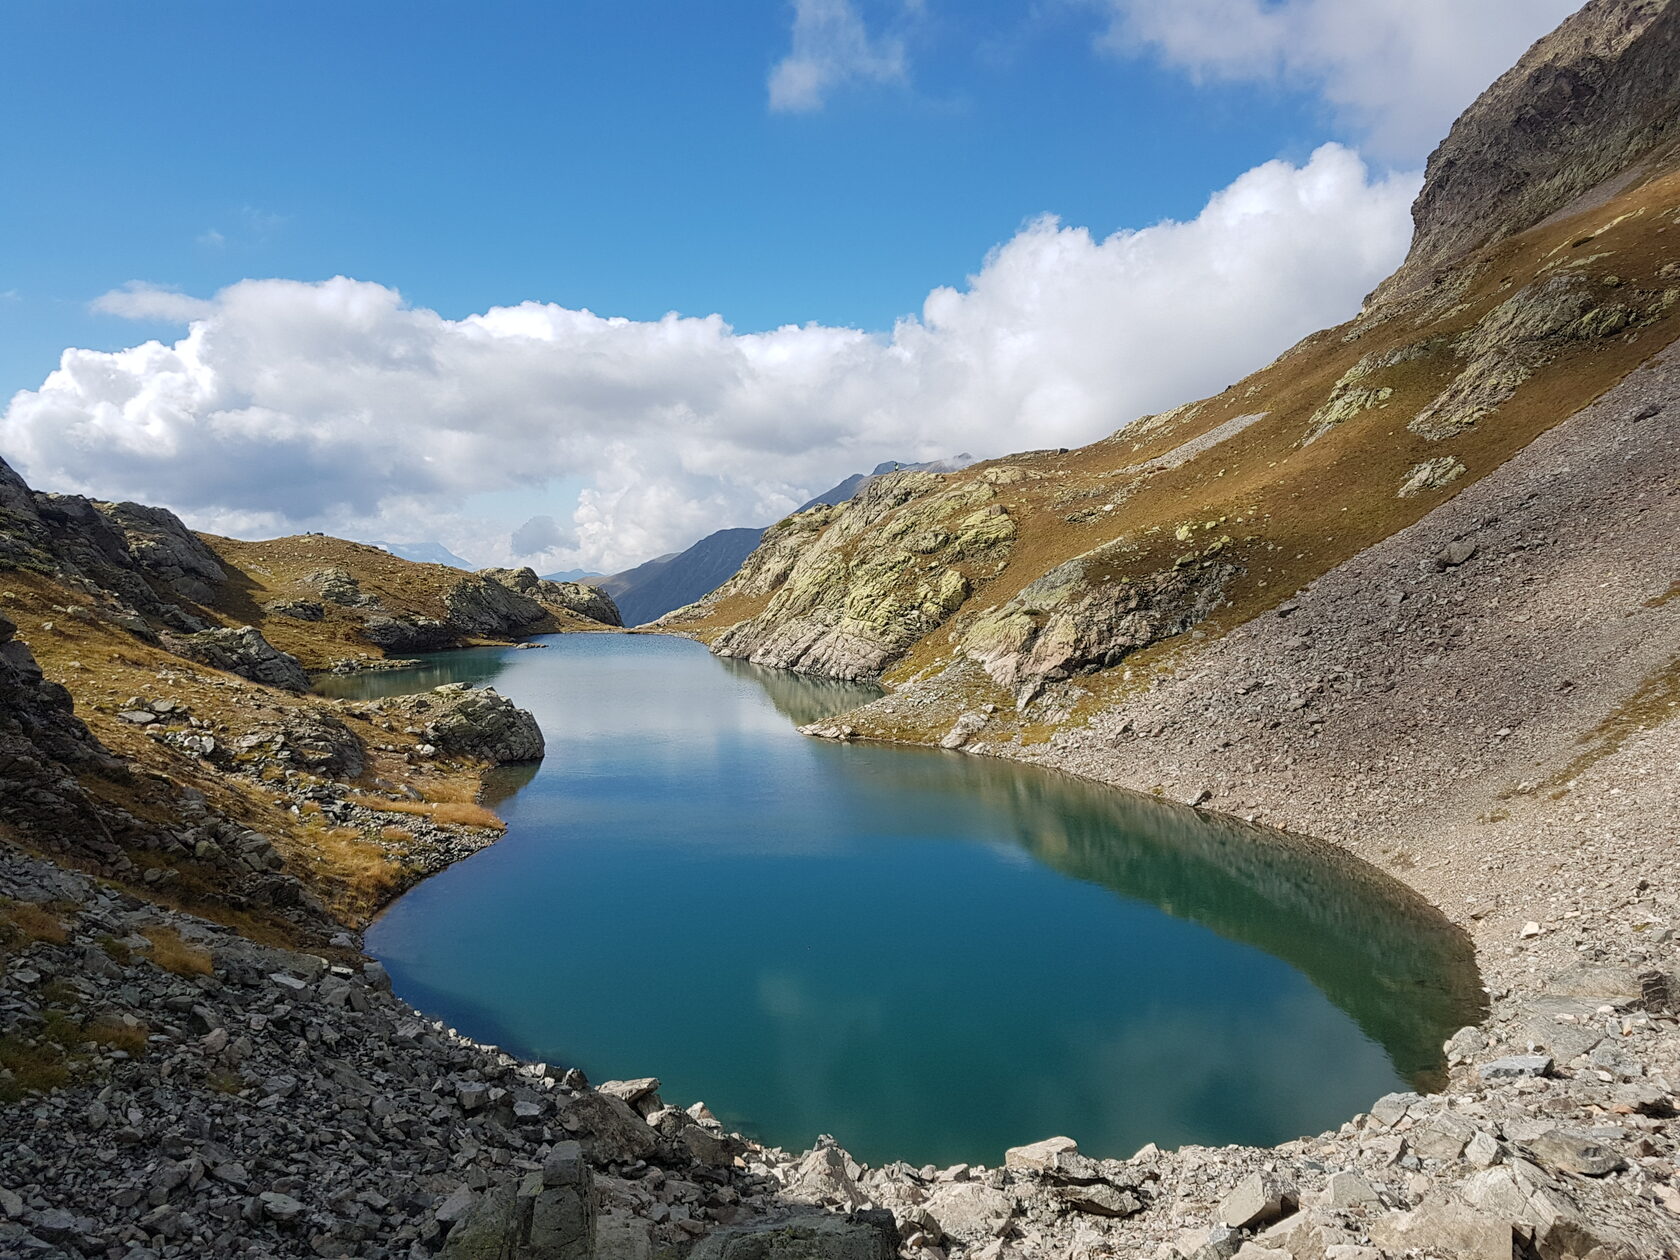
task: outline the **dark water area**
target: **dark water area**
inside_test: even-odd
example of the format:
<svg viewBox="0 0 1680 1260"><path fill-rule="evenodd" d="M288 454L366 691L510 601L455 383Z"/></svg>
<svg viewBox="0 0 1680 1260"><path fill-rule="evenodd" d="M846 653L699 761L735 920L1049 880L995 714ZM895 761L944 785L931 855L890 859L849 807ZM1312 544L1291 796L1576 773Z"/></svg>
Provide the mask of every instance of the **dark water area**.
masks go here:
<svg viewBox="0 0 1680 1260"><path fill-rule="evenodd" d="M944 752L810 740L794 728L868 699L870 690L717 660L694 642L649 636L550 636L548 650L479 649L436 655L415 670L328 680L330 693L367 699L455 681L488 682L538 716L549 743L545 762L500 773L490 793L510 827L504 840L422 884L393 905L367 935L404 997L471 1036L533 1059L582 1068L592 1080L659 1075L668 1101L705 1100L728 1126L797 1149L826 1132L867 1161L999 1163L1004 1148L1065 1132L1090 1154L1126 1157L1144 1143L1270 1143L1335 1126L1385 1093L1436 1079L1442 1041L1483 1009L1469 941L1407 887L1330 847L1014 763Z"/></svg>

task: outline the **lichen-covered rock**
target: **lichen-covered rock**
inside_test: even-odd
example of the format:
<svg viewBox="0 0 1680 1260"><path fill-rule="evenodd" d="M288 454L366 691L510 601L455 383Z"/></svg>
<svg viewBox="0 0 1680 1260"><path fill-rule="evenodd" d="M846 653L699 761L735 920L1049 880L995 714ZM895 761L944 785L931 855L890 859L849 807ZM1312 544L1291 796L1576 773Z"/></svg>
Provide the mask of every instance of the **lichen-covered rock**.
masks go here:
<svg viewBox="0 0 1680 1260"><path fill-rule="evenodd" d="M179 654L191 660L267 685L291 691L308 690L308 677L297 658L273 647L255 627L245 626L237 629L219 628L169 640L169 646Z"/></svg>
<svg viewBox="0 0 1680 1260"><path fill-rule="evenodd" d="M322 599L329 603L344 607L376 607L379 602L377 597L363 591L358 578L341 566L333 566L313 573L305 580L318 591Z"/></svg>
<svg viewBox="0 0 1680 1260"><path fill-rule="evenodd" d="M399 713L422 725L426 741L445 754L479 758L498 764L538 760L545 754L544 738L533 715L518 707L491 688L474 688L465 682L442 686L418 696L396 697L381 702L385 710Z"/></svg>
<svg viewBox="0 0 1680 1260"><path fill-rule="evenodd" d="M1013 688L1028 680L1056 679L1113 665L1134 651L1191 629L1217 606L1237 567L1210 559L1135 579L1111 573L1120 555L1120 544L1108 544L1061 564L1000 607L983 615L964 632L960 647L1000 685Z"/></svg>
<svg viewBox="0 0 1680 1260"><path fill-rule="evenodd" d="M1524 382L1571 343L1607 338L1660 315L1673 299L1663 294L1620 294L1619 289L1573 271L1555 274L1529 285L1492 309L1454 343L1454 351L1465 363L1453 381L1409 422L1410 430L1437 441L1468 429L1506 403Z"/></svg>
<svg viewBox="0 0 1680 1260"><path fill-rule="evenodd" d="M518 1181L503 1181L472 1200L462 1219L452 1226L440 1254L441 1260L595 1260L596 1250L597 1204L590 1171L575 1142L560 1142L538 1171L531 1171Z"/></svg>
<svg viewBox="0 0 1680 1260"><path fill-rule="evenodd" d="M951 486L946 478L933 473L907 472L882 477L854 499L833 510L826 528L811 534L761 614L720 634L712 646L715 653L802 672L854 680L875 676L917 640L943 623L970 595L973 580L994 577L1007 558L1016 534L1014 522L996 499L996 490L980 479ZM787 535L766 538L779 560L785 557ZM766 569L760 565L749 580L763 583Z"/></svg>
<svg viewBox="0 0 1680 1260"><path fill-rule="evenodd" d="M183 597L205 605L215 599L215 588L226 580L226 574L212 551L169 510L127 502L115 503L99 502L94 506L125 540L129 554L139 567Z"/></svg>
<svg viewBox="0 0 1680 1260"><path fill-rule="evenodd" d="M219 743L211 754L214 761L239 763L254 756L278 760L315 773L342 779L355 779L365 769L365 749L362 740L332 713L319 708L300 706L287 711L283 719L263 722L252 727L231 746Z"/></svg>
<svg viewBox="0 0 1680 1260"><path fill-rule="evenodd" d="M564 582L538 577L530 567L515 570L493 568L480 570L478 576L489 578L514 591L544 604L611 626L622 626L622 618L615 602L606 592L586 583Z"/></svg>
<svg viewBox="0 0 1680 1260"><path fill-rule="evenodd" d="M1398 497L1408 498L1432 489L1439 489L1455 481L1467 471L1462 461L1452 456L1442 456L1417 464L1409 470L1406 478L1396 493Z"/></svg>

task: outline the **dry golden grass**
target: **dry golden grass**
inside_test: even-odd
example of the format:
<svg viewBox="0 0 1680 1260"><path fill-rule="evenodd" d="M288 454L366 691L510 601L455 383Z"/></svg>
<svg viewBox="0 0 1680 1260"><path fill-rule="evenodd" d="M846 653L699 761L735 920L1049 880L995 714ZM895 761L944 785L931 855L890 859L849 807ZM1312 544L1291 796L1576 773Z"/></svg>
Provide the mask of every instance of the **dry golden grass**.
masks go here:
<svg viewBox="0 0 1680 1260"><path fill-rule="evenodd" d="M175 928L165 925L153 925L141 929L141 934L150 942L149 959L163 970L182 976L209 975L213 973L213 960L210 951L186 941Z"/></svg>
<svg viewBox="0 0 1680 1260"><path fill-rule="evenodd" d="M413 815L426 818L437 823L461 825L496 830L505 830L506 823L489 809L473 801L390 800L362 795L347 798L352 803L374 811Z"/></svg>
<svg viewBox="0 0 1680 1260"><path fill-rule="evenodd" d="M388 843L399 844L411 843L414 838L413 832L400 826L390 825L381 828L379 834L380 839Z"/></svg>
<svg viewBox="0 0 1680 1260"><path fill-rule="evenodd" d="M318 817L306 820L301 841L301 857L315 884L322 888L334 910L351 921L362 923L405 886L410 873L401 858L355 828L329 826Z"/></svg>
<svg viewBox="0 0 1680 1260"><path fill-rule="evenodd" d="M69 1080L69 1067L62 1049L50 1042L26 1039L16 1035L0 1035L0 1067L7 1074L0 1078L0 1102L11 1103L19 1101L33 1093L45 1092L63 1085Z"/></svg>
<svg viewBox="0 0 1680 1260"><path fill-rule="evenodd" d="M17 937L29 942L65 943L68 938L68 931L63 921L48 908L34 903L9 901L0 904L0 920L10 927Z"/></svg>
<svg viewBox="0 0 1680 1260"><path fill-rule="evenodd" d="M131 1025L114 1015L101 1015L95 1017L84 1026L83 1035L88 1042L123 1051L134 1057L139 1057L147 1050L149 1030L145 1024Z"/></svg>

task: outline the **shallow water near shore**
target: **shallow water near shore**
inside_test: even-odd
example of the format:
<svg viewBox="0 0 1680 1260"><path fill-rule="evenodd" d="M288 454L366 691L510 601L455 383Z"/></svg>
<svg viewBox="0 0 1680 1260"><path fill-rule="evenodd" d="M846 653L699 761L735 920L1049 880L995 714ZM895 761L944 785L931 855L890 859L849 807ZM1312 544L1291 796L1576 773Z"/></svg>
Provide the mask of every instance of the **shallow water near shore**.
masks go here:
<svg viewBox="0 0 1680 1260"><path fill-rule="evenodd" d="M692 641L650 636L548 636L547 650L475 649L432 656L416 669L325 681L329 693L367 699L457 681L488 682L539 717L549 748L541 767L501 772L491 791L510 827L504 840L411 890L371 927L366 940L404 997L471 1036L533 1059L582 1068L592 1080L658 1075L668 1102L706 1101L728 1126L797 1150L825 1132L867 1161L998 1163L1006 1147L1067 1133L1090 1155L1126 1157L1144 1143L1267 1144L1335 1126L1386 1092L1428 1083L1439 1072L1441 1041L1480 1015L1482 995L1468 939L1397 881L1328 847L1010 762L939 751L814 741L794 728L868 699L869 690L718 660Z"/></svg>

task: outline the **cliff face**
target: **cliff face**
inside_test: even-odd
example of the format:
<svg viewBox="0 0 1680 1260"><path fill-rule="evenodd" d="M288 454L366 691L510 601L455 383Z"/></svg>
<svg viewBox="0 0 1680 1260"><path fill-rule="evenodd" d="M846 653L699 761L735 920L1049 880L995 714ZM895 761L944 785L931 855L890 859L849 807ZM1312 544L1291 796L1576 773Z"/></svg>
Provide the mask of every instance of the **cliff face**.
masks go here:
<svg viewBox="0 0 1680 1260"><path fill-rule="evenodd" d="M1415 240L1406 264L1373 295L1380 300L1404 296L1441 282L1443 269L1478 248L1529 228L1605 184L1621 188L1663 167L1680 137L1676 103L1680 85L1680 9L1671 0L1593 0L1532 48L1461 116L1429 160L1424 187L1414 206Z"/></svg>

